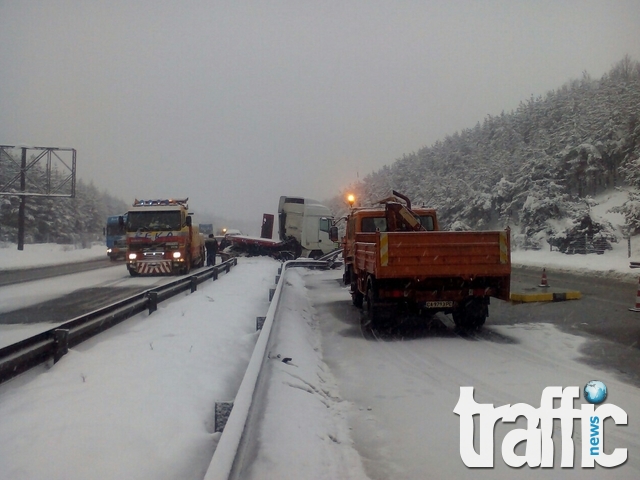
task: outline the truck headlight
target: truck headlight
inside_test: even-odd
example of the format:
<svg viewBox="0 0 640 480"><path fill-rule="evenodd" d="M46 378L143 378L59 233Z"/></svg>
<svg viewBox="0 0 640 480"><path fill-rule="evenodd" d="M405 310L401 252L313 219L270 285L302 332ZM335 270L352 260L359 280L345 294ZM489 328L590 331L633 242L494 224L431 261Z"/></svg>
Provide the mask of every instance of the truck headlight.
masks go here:
<svg viewBox="0 0 640 480"><path fill-rule="evenodd" d="M181 252L177 251L175 252L173 252L173 258L175 259L179 259L181 256Z"/></svg>
<svg viewBox="0 0 640 480"><path fill-rule="evenodd" d="M130 253L128 256L129 260L135 260L137 258L137 254L135 253Z"/></svg>

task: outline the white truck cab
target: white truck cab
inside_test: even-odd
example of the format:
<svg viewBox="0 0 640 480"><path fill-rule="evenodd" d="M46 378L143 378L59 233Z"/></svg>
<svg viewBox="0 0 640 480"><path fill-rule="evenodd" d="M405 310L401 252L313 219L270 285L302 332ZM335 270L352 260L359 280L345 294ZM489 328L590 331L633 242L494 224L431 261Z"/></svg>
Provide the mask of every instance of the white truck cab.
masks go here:
<svg viewBox="0 0 640 480"><path fill-rule="evenodd" d="M318 258L338 248L338 244L331 239L331 231L334 221L333 216L329 208L312 199L301 197L280 196L278 212L279 230L279 239L284 241L293 236L299 243L302 248L302 257Z"/></svg>

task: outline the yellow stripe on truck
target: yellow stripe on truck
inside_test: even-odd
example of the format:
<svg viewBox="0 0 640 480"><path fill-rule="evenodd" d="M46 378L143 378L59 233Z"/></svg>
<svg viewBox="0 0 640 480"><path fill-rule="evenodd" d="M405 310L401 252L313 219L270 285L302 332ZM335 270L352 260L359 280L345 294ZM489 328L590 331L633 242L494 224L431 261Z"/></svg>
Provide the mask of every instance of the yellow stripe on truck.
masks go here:
<svg viewBox="0 0 640 480"><path fill-rule="evenodd" d="M507 237L507 232L505 231L501 231L500 234L500 263L503 264L509 263L508 262Z"/></svg>
<svg viewBox="0 0 640 480"><path fill-rule="evenodd" d="M388 236L386 232L380 232L380 262L381 266L388 266Z"/></svg>

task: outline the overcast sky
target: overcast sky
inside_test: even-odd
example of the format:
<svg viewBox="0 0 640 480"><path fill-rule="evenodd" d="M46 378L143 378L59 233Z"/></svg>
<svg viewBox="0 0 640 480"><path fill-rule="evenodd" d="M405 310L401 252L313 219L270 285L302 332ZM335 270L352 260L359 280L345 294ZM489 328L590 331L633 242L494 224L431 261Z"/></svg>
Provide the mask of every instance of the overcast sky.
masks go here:
<svg viewBox="0 0 640 480"><path fill-rule="evenodd" d="M626 54L640 61L640 0L496 1L259 1L13 0L0 0L0 144L76 148L78 177L130 203L134 198L189 197L192 210L255 222L258 231L263 213L276 213L279 195L300 195L322 200L338 194L346 185L407 154L494 115L515 110L519 102L557 88L586 71L597 79Z"/></svg>

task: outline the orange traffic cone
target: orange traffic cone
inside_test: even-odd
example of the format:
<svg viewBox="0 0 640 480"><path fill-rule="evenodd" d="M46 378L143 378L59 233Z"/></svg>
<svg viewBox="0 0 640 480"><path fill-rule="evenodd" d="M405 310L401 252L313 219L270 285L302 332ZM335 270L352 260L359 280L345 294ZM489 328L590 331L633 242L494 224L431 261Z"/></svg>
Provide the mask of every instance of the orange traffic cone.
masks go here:
<svg viewBox="0 0 640 480"><path fill-rule="evenodd" d="M640 280L639 278L639 283L637 293L635 307L631 308L629 308L630 311L639 312L640 312Z"/></svg>
<svg viewBox="0 0 640 480"><path fill-rule="evenodd" d="M539 285L539 287L549 287L547 279L546 270L547 269L543 269L542 275L541 282Z"/></svg>

